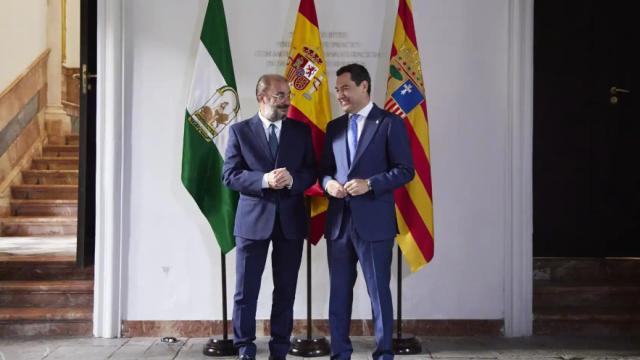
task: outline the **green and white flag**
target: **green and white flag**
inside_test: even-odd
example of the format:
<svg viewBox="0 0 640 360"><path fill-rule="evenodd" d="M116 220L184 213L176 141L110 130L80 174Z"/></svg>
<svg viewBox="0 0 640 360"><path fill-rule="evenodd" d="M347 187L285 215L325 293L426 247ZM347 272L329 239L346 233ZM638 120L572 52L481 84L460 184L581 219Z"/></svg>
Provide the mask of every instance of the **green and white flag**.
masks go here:
<svg viewBox="0 0 640 360"><path fill-rule="evenodd" d="M225 17L222 0L209 0L200 37L190 93L186 108L182 160L182 182L193 198L208 221L222 250L225 254L235 247L233 228L238 195L223 185L221 178L222 169L228 138L229 126L239 120L239 104L233 69Z"/></svg>

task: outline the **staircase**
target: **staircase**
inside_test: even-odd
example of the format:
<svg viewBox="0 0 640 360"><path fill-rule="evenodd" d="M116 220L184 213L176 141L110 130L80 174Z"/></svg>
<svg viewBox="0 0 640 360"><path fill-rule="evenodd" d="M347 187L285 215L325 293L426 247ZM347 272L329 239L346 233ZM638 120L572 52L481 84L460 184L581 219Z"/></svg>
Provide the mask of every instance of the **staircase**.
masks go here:
<svg viewBox="0 0 640 360"><path fill-rule="evenodd" d="M576 335L619 336L640 335L640 258L534 258L534 288L533 292L534 318L533 332L537 335Z"/></svg>
<svg viewBox="0 0 640 360"><path fill-rule="evenodd" d="M92 335L93 268L79 269L75 267L75 257L55 255L21 256L0 256L0 337L17 336L88 336Z"/></svg>
<svg viewBox="0 0 640 360"><path fill-rule="evenodd" d="M0 236L40 236L75 235L77 231L78 162L78 135L66 135L66 145L44 146L42 156L32 160L31 169L22 172L23 184L11 186L11 216L1 219L0 230Z"/></svg>
<svg viewBox="0 0 640 360"><path fill-rule="evenodd" d="M0 253L0 337L11 336L87 336L92 334L93 285L93 268L77 269L75 263L75 256L69 254L23 255ZM30 169L22 172L22 184L11 186L11 216L0 219L0 236L14 243L47 241L57 243L77 234L78 158L78 135L66 135L64 145L44 145L41 157L34 158Z"/></svg>

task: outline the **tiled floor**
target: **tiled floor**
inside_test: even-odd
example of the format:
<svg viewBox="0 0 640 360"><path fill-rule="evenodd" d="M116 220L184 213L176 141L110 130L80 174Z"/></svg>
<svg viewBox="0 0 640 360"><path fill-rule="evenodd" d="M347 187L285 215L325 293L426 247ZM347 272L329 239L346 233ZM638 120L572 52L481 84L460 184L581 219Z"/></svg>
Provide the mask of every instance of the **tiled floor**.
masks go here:
<svg viewBox="0 0 640 360"><path fill-rule="evenodd" d="M602 338L542 337L520 338L515 339L476 337L457 338L441 337L423 337L422 342L424 350L423 355L397 356L397 360L430 359L552 359L570 360L595 359L640 359L640 338ZM0 360L55 359L79 359L83 360L104 359L214 359L201 354L207 338L180 339L177 343L171 344L163 343L157 338L98 339L90 338L64 338L48 339L0 339ZM370 353L373 348L373 339L369 337L353 338L355 352L352 357L353 360L370 359ZM258 359L267 359L267 338L261 338L257 340L258 350ZM290 356L289 359L294 360L298 358ZM314 358L326 360L328 357Z"/></svg>

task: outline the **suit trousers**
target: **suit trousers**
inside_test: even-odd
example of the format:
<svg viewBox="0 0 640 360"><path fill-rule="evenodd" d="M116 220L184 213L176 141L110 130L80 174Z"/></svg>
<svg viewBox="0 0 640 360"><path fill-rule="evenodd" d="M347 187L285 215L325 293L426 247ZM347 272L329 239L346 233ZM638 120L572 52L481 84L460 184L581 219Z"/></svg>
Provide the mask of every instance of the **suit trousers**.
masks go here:
<svg viewBox="0 0 640 360"><path fill-rule="evenodd" d="M256 338L256 313L258 296L269 247L271 242L273 248L271 254L273 285L271 316L270 315L271 337L269 344L270 355L276 358L285 358L290 348L290 339L293 323L293 309L299 268L301 263L303 244L303 239L287 239L283 236L278 215L270 239L264 240L256 240L236 237L236 290L234 296L233 319L234 346L239 348L240 355L255 357L256 349L254 342Z"/></svg>
<svg viewBox="0 0 640 360"><path fill-rule="evenodd" d="M376 343L376 348L373 354L373 360L383 360L393 359L392 341L393 321L393 308L390 287L390 280L392 252L394 240L371 241L361 238L357 233L352 225L352 220L348 204L345 205L340 233L336 239L326 241L330 274L330 289L329 318L331 338L331 359L350 359L353 349L349 337L349 333L352 310L353 290L357 275L356 262L360 262L371 303Z"/></svg>

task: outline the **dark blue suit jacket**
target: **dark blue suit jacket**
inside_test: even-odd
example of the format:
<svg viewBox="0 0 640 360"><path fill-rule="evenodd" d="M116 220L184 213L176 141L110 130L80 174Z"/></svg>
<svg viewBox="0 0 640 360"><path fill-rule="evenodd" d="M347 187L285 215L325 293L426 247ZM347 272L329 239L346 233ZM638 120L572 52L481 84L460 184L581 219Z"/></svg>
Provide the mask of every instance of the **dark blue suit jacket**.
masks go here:
<svg viewBox="0 0 640 360"><path fill-rule="evenodd" d="M396 238L397 230L393 190L409 182L414 176L413 162L407 132L402 119L395 115L381 109L374 104L365 122L358 144L353 164L349 168L347 158L347 142L348 118L346 114L331 121L327 127L324 149L321 160L320 179L328 175L342 184L354 178L369 179L373 190L362 195L341 199L330 197L325 230L326 239L335 239L339 234L345 201L349 201L353 226L362 238L372 241Z"/></svg>
<svg viewBox="0 0 640 360"><path fill-rule="evenodd" d="M285 237L289 239L301 239L307 236L308 230L309 214L304 202L304 191L316 181L315 161L310 128L305 124L296 120L286 119L282 121L277 157L273 158L270 151L264 129L257 113L254 117L231 126L222 175L225 185L240 193L235 222L234 235L248 239L261 240L270 238L278 210L282 230ZM273 169L285 167L293 177L293 185L291 189L286 188L279 190L261 188L263 175Z"/></svg>

